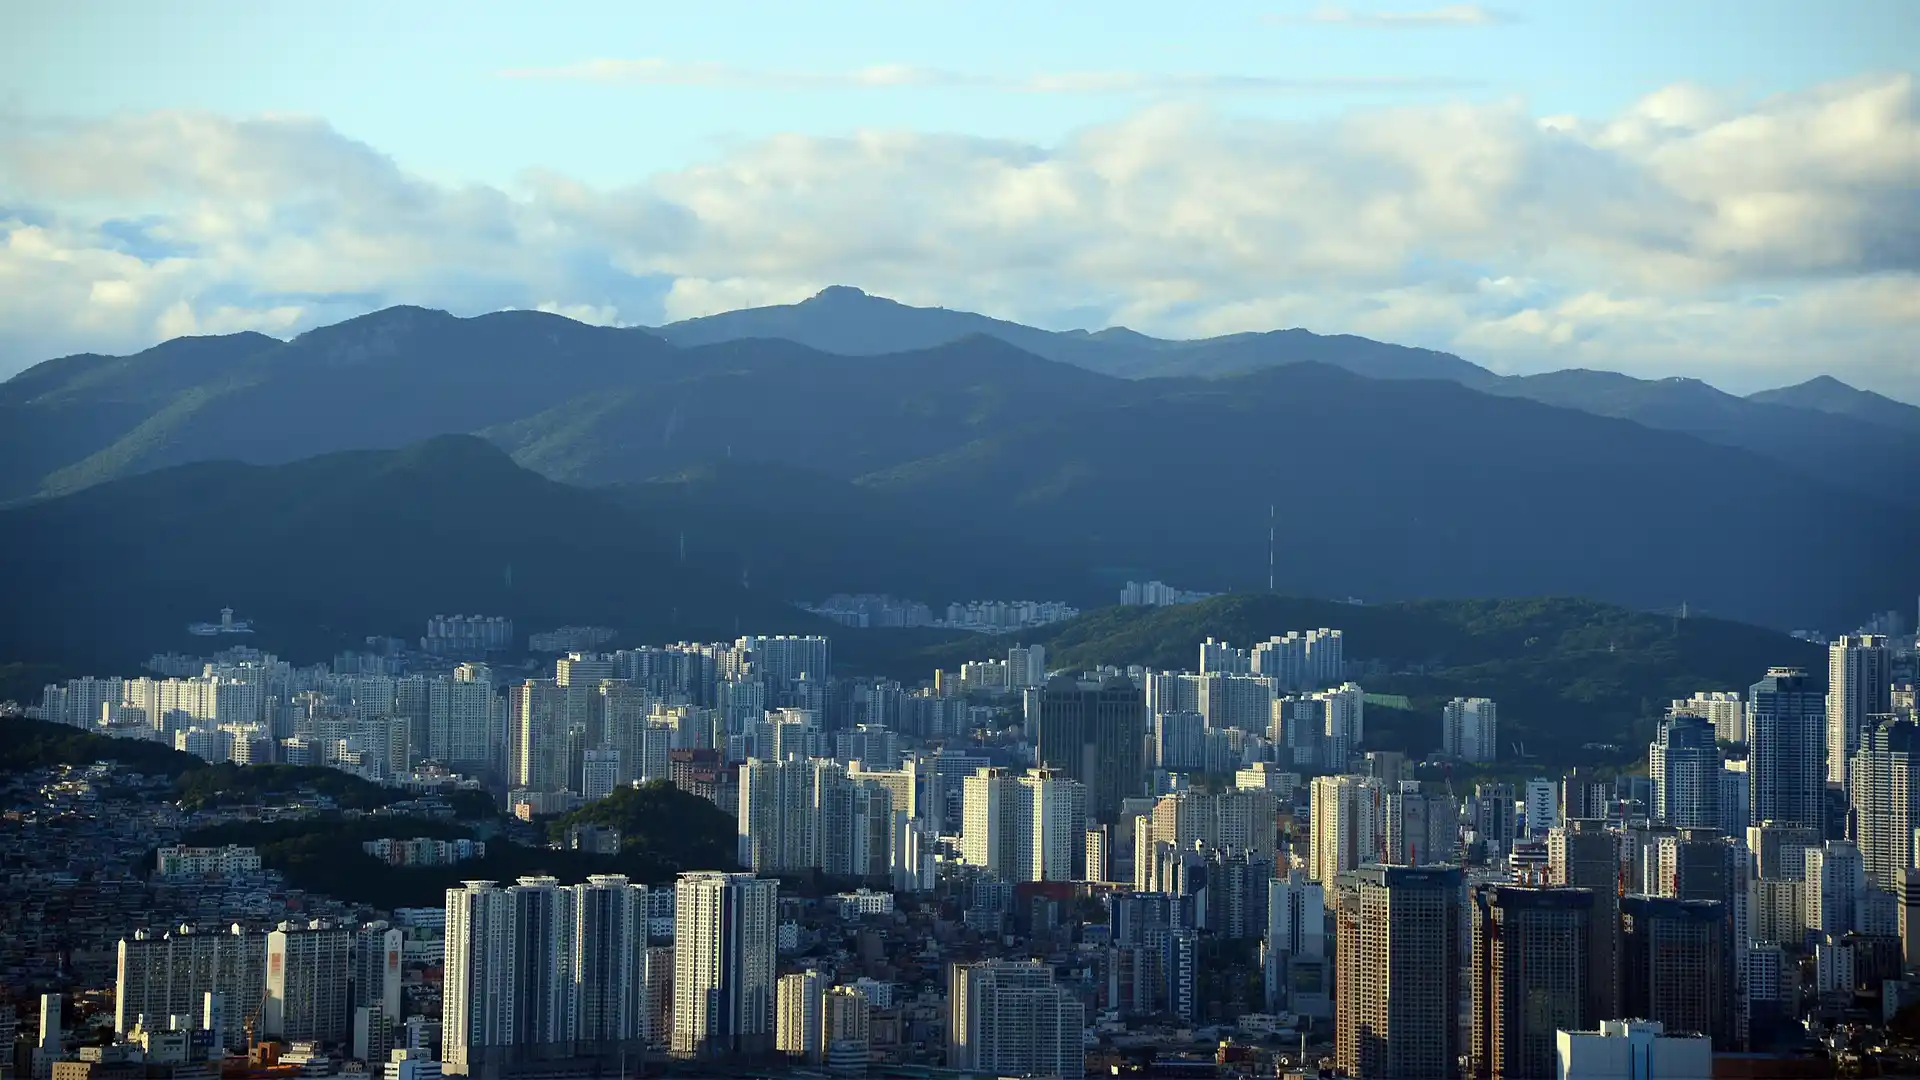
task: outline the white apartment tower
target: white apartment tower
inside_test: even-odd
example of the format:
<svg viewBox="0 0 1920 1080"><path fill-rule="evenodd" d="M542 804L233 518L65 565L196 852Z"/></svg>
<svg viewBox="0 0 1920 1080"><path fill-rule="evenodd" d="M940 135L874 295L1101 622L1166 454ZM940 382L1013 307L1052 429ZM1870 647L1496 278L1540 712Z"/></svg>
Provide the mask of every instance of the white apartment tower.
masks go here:
<svg viewBox="0 0 1920 1080"><path fill-rule="evenodd" d="M963 859L1008 882L1078 880L1084 876L1087 788L1058 770L1036 769L1017 775L1008 770L988 768L964 779L963 824L960 846Z"/></svg>
<svg viewBox="0 0 1920 1080"><path fill-rule="evenodd" d="M772 1049L775 1033L775 968L777 936L777 881L748 875L706 871L682 873L676 886L676 900L671 1051L679 1058L711 1058L737 1053L757 1053Z"/></svg>
<svg viewBox="0 0 1920 1080"><path fill-rule="evenodd" d="M266 963L265 992L260 1026L261 1034L289 1041L343 1041L351 1035L353 1015L348 989L354 932L347 929L316 926L302 928L288 922L266 935Z"/></svg>
<svg viewBox="0 0 1920 1080"><path fill-rule="evenodd" d="M949 992L948 1068L999 1075L1033 1077L1080 1077L1084 1071L1084 1009L1075 994L1055 984L1052 969L1043 963L991 960L970 964L956 964L951 968Z"/></svg>
<svg viewBox="0 0 1920 1080"><path fill-rule="evenodd" d="M1443 707L1442 752L1447 756L1470 762L1494 761L1497 756L1497 707L1491 699L1477 697L1469 698L1456 697Z"/></svg>
<svg viewBox="0 0 1920 1080"><path fill-rule="evenodd" d="M1840 637L1829 646L1829 673L1826 705L1827 783L1834 786L1847 783L1847 763L1859 748L1862 732L1879 718L1891 714L1891 652L1885 635L1852 635Z"/></svg>
<svg viewBox="0 0 1920 1080"><path fill-rule="evenodd" d="M809 970L781 976L777 985L776 1049L812 1064L819 1064L823 1059L823 1012L828 978L819 971Z"/></svg>
<svg viewBox="0 0 1920 1080"><path fill-rule="evenodd" d="M1384 840L1383 817L1386 788L1382 780L1352 775L1316 776L1311 783L1311 841L1308 876L1330 890L1337 875L1381 860Z"/></svg>
<svg viewBox="0 0 1920 1080"><path fill-rule="evenodd" d="M1857 840L1867 877L1876 888L1896 893L1902 886L1906 872L1915 866L1914 832L1920 821L1920 790L1915 787L1912 776L1916 750L1920 750L1920 726L1909 720L1887 720L1867 729L1851 762L1849 790Z"/></svg>

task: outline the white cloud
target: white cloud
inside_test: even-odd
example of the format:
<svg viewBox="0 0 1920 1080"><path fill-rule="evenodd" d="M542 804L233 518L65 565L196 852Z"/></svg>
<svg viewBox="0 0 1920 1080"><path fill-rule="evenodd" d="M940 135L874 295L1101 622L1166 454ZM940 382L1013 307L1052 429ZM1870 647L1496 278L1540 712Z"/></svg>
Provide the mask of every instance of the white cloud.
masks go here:
<svg viewBox="0 0 1920 1080"><path fill-rule="evenodd" d="M1278 15L1269 17L1269 21L1281 23L1303 23L1390 28L1483 26L1515 22L1519 19L1511 13L1475 4L1451 4L1430 9L1403 11L1363 11L1337 6L1324 6L1302 15Z"/></svg>
<svg viewBox="0 0 1920 1080"><path fill-rule="evenodd" d="M162 113L84 122L0 122L0 371L76 349L130 350L178 332L297 331L388 303L420 303L470 313L521 306L607 323L642 324L800 298L829 283L849 283L911 303L964 307L1050 326L1126 323L1151 333L1198 335L1295 325L1448 349L1503 371L1589 365L1648 375L1691 374L1739 390L1826 373L1920 399L1911 341L1920 338L1920 226L1911 179L1920 173L1920 117L1911 76L1849 80L1752 103L1674 86L1610 117L1535 117L1518 101L1370 109L1317 123L1237 119L1194 104L1154 106L1051 145L896 131L770 138L624 188L597 188L554 173L531 174L510 190L430 184L316 120Z"/></svg>
<svg viewBox="0 0 1920 1080"><path fill-rule="evenodd" d="M694 87L767 91L877 89L910 87L967 88L1007 93L1116 95L1224 94L1291 94L1390 90L1406 92L1458 89L1479 85L1476 81L1416 76L1360 76L1315 78L1122 71L1073 71L1017 76L996 76L891 63L843 71L818 71L747 68L716 63L676 61L657 57L628 59L602 58L551 67L505 69L497 74L504 78L552 81L579 81L618 85Z"/></svg>

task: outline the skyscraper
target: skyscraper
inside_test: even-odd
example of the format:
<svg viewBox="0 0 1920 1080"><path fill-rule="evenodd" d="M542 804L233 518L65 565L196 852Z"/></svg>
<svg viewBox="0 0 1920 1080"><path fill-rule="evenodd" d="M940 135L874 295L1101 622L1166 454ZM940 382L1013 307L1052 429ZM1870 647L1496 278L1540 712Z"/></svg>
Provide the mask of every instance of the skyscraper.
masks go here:
<svg viewBox="0 0 1920 1080"><path fill-rule="evenodd" d="M1331 886L1339 874L1357 869L1365 863L1380 861L1383 842L1383 803L1386 785L1380 780L1349 775L1314 777L1311 786L1311 843L1308 869L1310 877L1324 886Z"/></svg>
<svg viewBox="0 0 1920 1080"><path fill-rule="evenodd" d="M141 931L118 943L115 1030L123 1036L136 1024L158 1025L171 1015L191 1015L203 1005L206 993L218 994L225 1003L219 1037L225 1046L244 1047L250 1026L256 1030L265 994L265 938L259 932L197 933L184 929L156 937Z"/></svg>
<svg viewBox="0 0 1920 1080"><path fill-rule="evenodd" d="M1866 634L1840 637L1829 646L1828 690L1825 704L1827 753L1826 776L1828 784L1841 785L1847 783L1847 764L1859 747L1862 733L1876 718L1891 714L1891 654L1886 636Z"/></svg>
<svg viewBox="0 0 1920 1080"><path fill-rule="evenodd" d="M1611 965L1612 904L1600 904L1594 891L1579 888L1482 885L1472 890L1473 949L1471 967L1473 1076L1490 1080L1526 1080L1553 1075L1557 1030L1587 1030L1612 1017L1612 1000L1600 972Z"/></svg>
<svg viewBox="0 0 1920 1080"><path fill-rule="evenodd" d="M494 764L497 738L492 724L494 695L489 673L484 665L460 665L451 679L439 678L431 680L427 687L427 727L426 756L464 770L486 769Z"/></svg>
<svg viewBox="0 0 1920 1080"><path fill-rule="evenodd" d="M1619 1015L1619 899L1622 880L1620 834L1607 829L1604 821L1589 819L1568 819L1548 835L1548 882L1555 886L1588 889L1595 897L1594 925L1605 928L1587 976L1594 982L1604 1017Z"/></svg>
<svg viewBox="0 0 1920 1080"><path fill-rule="evenodd" d="M569 1004L575 1053L609 1058L645 1050L653 995L647 970L650 964L647 889L635 886L623 875L592 875L584 884L571 888L573 927L569 940L572 951L565 964L570 973Z"/></svg>
<svg viewBox="0 0 1920 1080"><path fill-rule="evenodd" d="M1146 723L1144 692L1125 676L1111 675L1098 682L1083 682L1064 675L1050 679L1043 688L1036 749L1041 764L1085 785L1088 791L1087 814L1089 821L1106 824L1117 821L1123 799L1140 794L1144 775L1142 755Z"/></svg>
<svg viewBox="0 0 1920 1080"><path fill-rule="evenodd" d="M1750 813L1754 822L1767 821L1806 826L1824 834L1826 815L1826 730L1825 699L1812 686L1802 669L1775 667L1749 689L1748 712Z"/></svg>
<svg viewBox="0 0 1920 1080"><path fill-rule="evenodd" d="M1493 761L1497 755L1497 707L1491 699L1456 697L1443 707L1442 728L1442 754L1470 762Z"/></svg>
<svg viewBox="0 0 1920 1080"><path fill-rule="evenodd" d="M342 1041L351 1035L353 1011L348 991L353 932L347 929L284 923L266 935L266 965L265 994L260 1027L262 1034L290 1041Z"/></svg>
<svg viewBox="0 0 1920 1080"><path fill-rule="evenodd" d="M1084 1009L1075 995L1054 983L1053 970L1043 963L991 960L951 966L949 988L948 1067L1002 1075L1038 1077L1078 1077L1084 1074Z"/></svg>
<svg viewBox="0 0 1920 1080"><path fill-rule="evenodd" d="M1435 1078L1455 1075L1458 1050L1459 983L1456 977L1462 927L1460 870L1450 867L1413 868L1372 865L1342 877L1336 915L1338 929L1335 1050L1337 1063L1349 1076L1361 1078Z"/></svg>
<svg viewBox="0 0 1920 1080"><path fill-rule="evenodd" d="M828 978L820 972L812 969L781 976L777 985L776 1048L789 1055L817 1065L822 1061L824 1048L822 1038L824 1028L822 1015Z"/></svg>
<svg viewBox="0 0 1920 1080"><path fill-rule="evenodd" d="M1268 924L1265 938L1263 963L1267 1010L1274 1012L1289 1011L1318 1018L1330 1015L1331 1006L1326 927L1327 911L1323 887L1296 870L1268 882Z"/></svg>
<svg viewBox="0 0 1920 1080"><path fill-rule="evenodd" d="M1670 1032L1692 1032L1710 1036L1718 1046L1729 1042L1733 988L1732 957L1725 905L1717 901L1692 901L1630 894L1621 901L1622 933L1622 1008L1625 1016L1659 1021Z"/></svg>
<svg viewBox="0 0 1920 1080"><path fill-rule="evenodd" d="M1913 785L1912 772L1916 750L1920 750L1920 726L1909 720L1884 720L1867 730L1851 763L1849 793L1854 822L1854 834L1863 859L1867 878L1880 890L1898 891L1907 871L1915 865L1914 830L1920 819L1920 790Z"/></svg>
<svg viewBox="0 0 1920 1080"><path fill-rule="evenodd" d="M445 1072L456 1075L477 1075L483 1071L491 1053L508 1044L502 1009L508 990L508 966L505 950L511 923L507 895L492 881L473 880L447 891L445 905L441 1058Z"/></svg>
<svg viewBox="0 0 1920 1080"><path fill-rule="evenodd" d="M1081 880L1084 876L1087 788L1054 769L1034 769L1017 775L1006 769L982 769L964 780L962 858L1008 882Z"/></svg>
<svg viewBox="0 0 1920 1080"><path fill-rule="evenodd" d="M777 918L777 881L742 874L691 872L680 874L676 888L672 1033L670 1046L675 1056L693 1058L762 1053L772 1048L775 1032L775 965Z"/></svg>
<svg viewBox="0 0 1920 1080"><path fill-rule="evenodd" d="M1706 720L1692 715L1670 715L1659 727L1656 740L1649 747L1650 777L1654 800L1652 817L1656 824L1688 828L1720 828L1719 797L1721 763L1713 726Z"/></svg>

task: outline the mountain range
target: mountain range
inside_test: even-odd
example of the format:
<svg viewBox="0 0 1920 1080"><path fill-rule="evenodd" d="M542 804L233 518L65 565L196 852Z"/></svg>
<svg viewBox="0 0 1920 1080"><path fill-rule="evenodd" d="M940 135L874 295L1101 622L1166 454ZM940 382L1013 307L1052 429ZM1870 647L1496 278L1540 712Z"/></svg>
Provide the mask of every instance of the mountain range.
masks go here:
<svg viewBox="0 0 1920 1080"><path fill-rule="evenodd" d="M73 356L40 364L0 385L0 484L3 587L25 574L84 575L102 559L128 563L99 573L102 588L139 568L150 587L210 613L245 574L285 574L337 549L372 567L414 565L400 547L451 552L399 600L363 615L372 625L520 601L542 558L626 567L621 585L590 607L654 626L677 605L754 614L755 603L880 588L931 601L1025 594L1097 602L1123 579L1158 577L1188 588L1370 597L1582 595L1647 610L1680 607L1782 627L1843 624L1920 592L1909 554L1920 535L1920 410L1825 379L1743 399L1690 380L1643 381L1601 371L1504 378L1448 354L1295 330L1174 343L1122 330L1058 333L833 288L801 304L736 312L649 329L599 327L525 310L462 319L421 308L391 308L281 341L255 334L178 339L129 357ZM475 433L513 460L472 439L406 450L409 468L345 451L393 451L452 433ZM78 603L113 595L34 582L31 596ZM284 608L288 619L345 617L323 596ZM577 622L605 616L528 606L526 614ZM514 595L483 585L511 561Z"/></svg>

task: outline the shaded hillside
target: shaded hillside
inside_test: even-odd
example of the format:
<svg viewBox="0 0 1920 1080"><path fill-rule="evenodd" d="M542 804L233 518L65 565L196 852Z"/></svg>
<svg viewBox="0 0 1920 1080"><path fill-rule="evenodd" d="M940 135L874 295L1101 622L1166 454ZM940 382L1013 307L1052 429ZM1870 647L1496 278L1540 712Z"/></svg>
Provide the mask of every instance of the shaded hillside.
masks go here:
<svg viewBox="0 0 1920 1080"><path fill-rule="evenodd" d="M1920 493L1910 479L1920 472L1920 423L1905 427L1886 419L1904 409L1920 417L1920 410L1828 380L1832 385L1878 402L1848 399L1872 417L1843 412L1834 398L1818 398L1837 407L1831 410L1801 406L1814 395L1794 397L1795 387L1771 397L1740 398L1693 379L1641 380L1609 371L1568 370L1503 379L1485 388L1490 392L1631 420L1646 427L1686 433L1712 443L1743 448L1792 465L1798 472L1890 500L1914 501Z"/></svg>
<svg viewBox="0 0 1920 1080"><path fill-rule="evenodd" d="M665 363L674 350L642 333L590 326L540 312L502 312L465 320L420 308L396 307L373 313L261 348L252 334L243 349L226 339L182 339L209 343L156 356L176 341L117 365L59 363L52 375L35 366L15 379L31 386L21 413L37 437L62 415L83 415L90 421L75 435L52 439L40 458L60 464L42 471L17 467L9 454L1 497L70 491L108 479L180 463L223 458L270 465L343 449L400 447L436 434L469 432L547 408L581 392ZM227 362L215 363L202 355L216 343ZM70 367L75 378L56 377Z"/></svg>
<svg viewBox="0 0 1920 1080"><path fill-rule="evenodd" d="M1047 423L1056 416L1146 396L1144 387L1030 355L993 338L976 336L925 350L878 357L829 355L785 341L748 341L692 348L672 375L591 388L551 409L483 432L529 467L572 482L603 483L652 476L728 458L773 462L848 478L947 450L980 437Z"/></svg>
<svg viewBox="0 0 1920 1080"><path fill-rule="evenodd" d="M1068 415L1043 428L977 441L962 449L866 478L879 489L934 504L966 503L1046 535L1081 537L1097 566L1139 568L1183 587L1217 591L1266 588L1269 505L1278 507L1277 584L1282 591L1370 599L1446 596L1583 595L1643 610L1680 607L1772 626L1840 625L1918 591L1920 572L1905 555L1920 536L1914 511L1835 490L1748 453L1621 421L1481 394L1450 383L1366 380L1321 365L1297 365L1207 383L1176 383L1152 402Z"/></svg>
<svg viewBox="0 0 1920 1080"><path fill-rule="evenodd" d="M963 508L925 508L852 482L797 467L735 458L698 466L662 478L610 487L609 494L644 518L675 530L673 539L706 564L738 567L758 590L800 600L819 600L834 592L886 592L939 605L955 600L1017 596L1062 599L1087 607L1109 602L1113 588L1086 572L1086 559L1075 557L1070 539L1053 544L1022 534L1018 521L970 514Z"/></svg>
<svg viewBox="0 0 1920 1080"><path fill-rule="evenodd" d="M1631 748L1646 739L1668 701L1701 690L1744 690L1772 665L1800 665L1822 679L1824 652L1819 647L1758 627L1708 618L1673 619L1577 599L1435 600L1367 606L1269 595L1235 595L1167 608L1107 608L1024 637L1047 646L1050 668L1084 669L1103 664L1194 670L1201 642L1211 636L1245 647L1284 632L1325 626L1343 630L1347 661L1374 667L1359 676L1368 692L1409 695L1417 718L1428 718L1437 729L1440 705L1455 695L1492 697L1499 703L1503 742L1523 739L1533 753L1567 753L1588 742L1616 742ZM916 656L925 671L985 656L993 647L979 641L928 647Z"/></svg>
<svg viewBox="0 0 1920 1080"><path fill-rule="evenodd" d="M520 468L497 449L473 436L447 436L398 451L353 451L274 467L206 462L134 477L0 513L0 588L10 599L0 612L0 657L124 666L160 649L207 646L182 630L227 605L255 621L257 644L312 658L371 633L417 638L425 618L444 611L510 615L525 628L583 622L606 624L652 640L698 633L732 634L736 621L769 631L810 629L823 624L773 598L739 589L730 572L679 562L655 525L601 495L561 485Z"/></svg>
<svg viewBox="0 0 1920 1080"><path fill-rule="evenodd" d="M282 822L236 822L188 832L182 843L201 845L243 844L258 847L264 867L283 873L291 886L387 910L397 907L439 907L447 890L471 879L511 882L522 875L552 875L565 884L577 884L592 874L624 874L639 884L668 884L680 870L733 868L736 824L710 801L660 783L644 789L624 789L611 799L622 808L643 807L647 828L624 832L622 851L614 856L519 845L468 826L421 818L313 818ZM488 842L485 856L446 866L400 867L363 851L362 842L383 837L453 839L479 835ZM577 813L591 815L611 800L601 800Z"/></svg>

